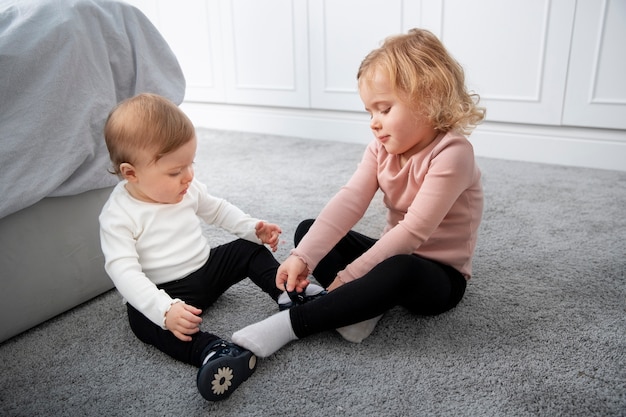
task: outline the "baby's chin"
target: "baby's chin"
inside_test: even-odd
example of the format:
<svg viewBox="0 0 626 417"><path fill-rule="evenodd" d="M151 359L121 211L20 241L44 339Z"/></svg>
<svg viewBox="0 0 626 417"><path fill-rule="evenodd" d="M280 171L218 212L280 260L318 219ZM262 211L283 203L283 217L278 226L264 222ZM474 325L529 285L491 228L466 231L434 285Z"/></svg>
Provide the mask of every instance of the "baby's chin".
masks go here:
<svg viewBox="0 0 626 417"><path fill-rule="evenodd" d="M168 203L171 204L177 204L181 202L184 198L184 195L181 195L177 197L174 201Z"/></svg>
<svg viewBox="0 0 626 417"><path fill-rule="evenodd" d="M181 202L183 200L184 196L185 195L180 195L171 200L154 201L154 203L159 204L167 205L168 204L177 204Z"/></svg>

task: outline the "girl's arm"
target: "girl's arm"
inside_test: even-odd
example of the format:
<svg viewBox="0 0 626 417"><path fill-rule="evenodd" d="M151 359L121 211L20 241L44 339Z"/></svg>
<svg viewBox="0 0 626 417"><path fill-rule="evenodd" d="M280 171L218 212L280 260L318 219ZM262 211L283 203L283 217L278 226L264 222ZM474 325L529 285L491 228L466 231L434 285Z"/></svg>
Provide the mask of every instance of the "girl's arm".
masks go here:
<svg viewBox="0 0 626 417"><path fill-rule="evenodd" d="M309 269L313 271L319 262L363 216L367 210L379 187L377 176L377 159L375 142L371 142L365 151L361 161L350 179L326 205L317 217L308 232L292 253L304 261Z"/></svg>

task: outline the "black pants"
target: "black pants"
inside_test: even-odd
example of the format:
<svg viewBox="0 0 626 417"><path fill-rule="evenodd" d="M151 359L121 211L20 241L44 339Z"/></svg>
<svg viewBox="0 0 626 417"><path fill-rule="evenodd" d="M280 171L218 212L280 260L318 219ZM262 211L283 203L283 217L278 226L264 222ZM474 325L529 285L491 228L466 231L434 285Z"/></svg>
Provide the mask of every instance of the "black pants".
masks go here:
<svg viewBox="0 0 626 417"><path fill-rule="evenodd" d="M290 316L295 335L300 338L322 331L331 330L378 316L395 306L403 306L413 313L421 315L437 315L449 310L456 306L463 297L466 286L466 281L462 274L452 267L414 255L397 255L383 261L362 277L341 286L325 296L303 305L294 307L290 310ZM370 248L377 241L352 230L323 258L312 273L322 286L327 287L335 278L337 273ZM305 220L299 225L294 238L296 247L311 226L314 220Z"/></svg>
<svg viewBox="0 0 626 417"><path fill-rule="evenodd" d="M158 286L173 298L178 298L193 306L204 310L210 306L230 287L248 277L258 286L276 301L281 292L275 285L276 272L279 264L270 251L266 247L241 239L211 249L210 257L203 267L184 278ZM178 360L199 367L202 361L202 353L205 347L221 337L202 331L192 335L192 340L188 342L176 338L173 333L156 325L127 303L129 323L134 334L142 341L155 347Z"/></svg>

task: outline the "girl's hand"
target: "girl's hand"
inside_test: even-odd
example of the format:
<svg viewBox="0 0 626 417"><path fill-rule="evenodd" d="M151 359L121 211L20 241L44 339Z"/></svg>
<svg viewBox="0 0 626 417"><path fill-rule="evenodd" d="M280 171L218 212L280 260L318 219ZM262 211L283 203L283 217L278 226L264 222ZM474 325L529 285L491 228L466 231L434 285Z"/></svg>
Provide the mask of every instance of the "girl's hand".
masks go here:
<svg viewBox="0 0 626 417"><path fill-rule="evenodd" d="M192 335L200 331L199 325L203 321L199 316L202 312L202 310L181 302L177 302L172 304L169 311L165 314L165 327L169 330L179 339L183 341L191 341L192 339L190 335Z"/></svg>
<svg viewBox="0 0 626 417"><path fill-rule="evenodd" d="M278 249L279 238L282 231L278 225L270 223L266 223L261 221L256 224L256 236L265 244L269 245L272 251L274 252Z"/></svg>
<svg viewBox="0 0 626 417"><path fill-rule="evenodd" d="M305 262L295 255L291 255L278 267L276 278L276 287L282 290L302 292L308 286L310 282L308 279L308 268Z"/></svg>

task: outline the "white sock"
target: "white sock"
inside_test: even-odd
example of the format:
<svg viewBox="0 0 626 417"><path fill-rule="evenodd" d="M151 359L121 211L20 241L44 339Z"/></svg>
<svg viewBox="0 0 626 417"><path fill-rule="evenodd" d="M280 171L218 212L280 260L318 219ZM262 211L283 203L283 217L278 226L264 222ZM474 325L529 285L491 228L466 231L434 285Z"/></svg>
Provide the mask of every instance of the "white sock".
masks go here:
<svg viewBox="0 0 626 417"><path fill-rule="evenodd" d="M339 334L346 340L355 343L360 343L372 333L375 327L378 322L383 316L381 315L371 319L336 329Z"/></svg>
<svg viewBox="0 0 626 417"><path fill-rule="evenodd" d="M264 320L248 326L234 333L232 337L233 342L251 351L259 357L267 357L274 353L286 344L297 339L292 327L288 309L271 316Z"/></svg>

